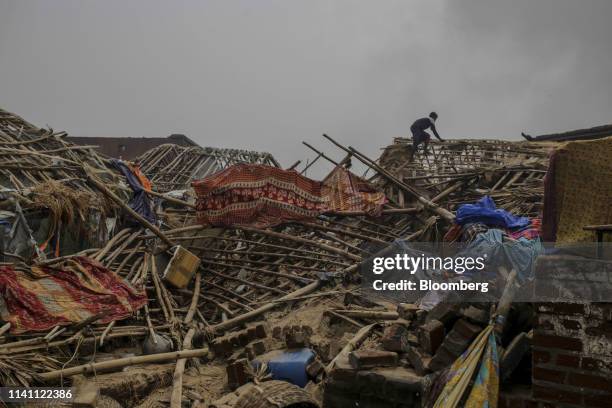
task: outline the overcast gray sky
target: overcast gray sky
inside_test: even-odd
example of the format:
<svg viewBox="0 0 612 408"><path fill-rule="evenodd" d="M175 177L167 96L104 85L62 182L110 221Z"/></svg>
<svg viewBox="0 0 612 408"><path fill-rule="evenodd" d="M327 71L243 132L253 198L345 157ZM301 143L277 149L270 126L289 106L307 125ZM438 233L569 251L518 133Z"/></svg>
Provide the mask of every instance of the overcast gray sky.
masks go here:
<svg viewBox="0 0 612 408"><path fill-rule="evenodd" d="M301 143L302 139L329 150L335 158L342 156L319 136L325 132L374 156L396 136L408 136L411 122L435 109L440 114L438 128L443 138L490 138L519 139L521 131L538 134L612 123L612 0L488 0L354 1L322 0L164 1L0 0L0 106L38 125L85 136L165 136L171 133L184 133L203 145L271 151L284 166L311 155Z"/></svg>

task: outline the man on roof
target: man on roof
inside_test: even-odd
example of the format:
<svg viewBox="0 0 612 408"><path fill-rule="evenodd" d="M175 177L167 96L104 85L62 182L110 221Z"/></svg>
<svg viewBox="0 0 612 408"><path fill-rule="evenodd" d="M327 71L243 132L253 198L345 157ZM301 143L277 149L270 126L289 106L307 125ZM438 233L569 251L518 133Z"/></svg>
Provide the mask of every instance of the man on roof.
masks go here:
<svg viewBox="0 0 612 408"><path fill-rule="evenodd" d="M435 122L438 117L437 112L431 112L428 117L418 119L414 122L410 128L413 136L413 147L412 156L416 152L420 144L424 144L424 153L427 153L427 147L429 142L431 138L430 134L425 131L428 129L430 129L438 140L443 141L439 135L437 131L435 126Z"/></svg>

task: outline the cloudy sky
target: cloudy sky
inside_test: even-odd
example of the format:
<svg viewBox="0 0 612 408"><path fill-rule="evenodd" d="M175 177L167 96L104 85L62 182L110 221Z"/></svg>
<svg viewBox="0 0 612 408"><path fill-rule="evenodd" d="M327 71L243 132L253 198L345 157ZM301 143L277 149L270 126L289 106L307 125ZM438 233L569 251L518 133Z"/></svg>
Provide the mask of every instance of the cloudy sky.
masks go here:
<svg viewBox="0 0 612 408"><path fill-rule="evenodd" d="M171 133L184 133L203 145L271 151L286 166L312 155L300 142L304 140L329 151L336 159L342 155L319 136L329 134L374 156L396 136L408 136L411 122L435 109L440 115L438 127L443 138L490 138L519 139L521 131L539 134L612 123L612 0L410 0L394 1L318 0L166 1L0 0L0 105L36 124L84 136L165 136Z"/></svg>

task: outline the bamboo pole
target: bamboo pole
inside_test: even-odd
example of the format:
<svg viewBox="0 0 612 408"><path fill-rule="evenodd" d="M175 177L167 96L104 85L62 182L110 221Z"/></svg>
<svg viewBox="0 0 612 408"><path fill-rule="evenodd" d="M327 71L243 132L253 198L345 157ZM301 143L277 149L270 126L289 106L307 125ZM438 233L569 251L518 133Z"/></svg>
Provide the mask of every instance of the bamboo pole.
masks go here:
<svg viewBox="0 0 612 408"><path fill-rule="evenodd" d="M353 310L339 309L333 311L347 316L358 318L372 319L383 320L396 320L400 317L397 312L389 311L383 311L361 310Z"/></svg>
<svg viewBox="0 0 612 408"><path fill-rule="evenodd" d="M0 329L0 336L4 335L11 327L11 323L9 322L10 323L5 323Z"/></svg>
<svg viewBox="0 0 612 408"><path fill-rule="evenodd" d="M181 358L177 360L175 370L173 376L173 386L171 396L170 404L171 408L180 408L181 406L182 395L183 375L187 359L185 358ZM192 345L192 339L195 333L195 329L193 326L187 333L184 339L182 347L184 351L191 349Z"/></svg>
<svg viewBox="0 0 612 408"><path fill-rule="evenodd" d="M186 315L184 319L184 324L190 324L194 317L198 302L198 299L200 295L201 279L202 279L200 270L198 271L195 277L195 282L193 291L193 295L190 306Z"/></svg>
<svg viewBox="0 0 612 408"><path fill-rule="evenodd" d="M131 357L122 358L77 366L38 374L39 378L44 381L49 381L80 374L85 374L104 371L114 371L130 365L157 363L166 362L184 358L205 357L209 352L208 348L200 348L202 349L187 350Z"/></svg>

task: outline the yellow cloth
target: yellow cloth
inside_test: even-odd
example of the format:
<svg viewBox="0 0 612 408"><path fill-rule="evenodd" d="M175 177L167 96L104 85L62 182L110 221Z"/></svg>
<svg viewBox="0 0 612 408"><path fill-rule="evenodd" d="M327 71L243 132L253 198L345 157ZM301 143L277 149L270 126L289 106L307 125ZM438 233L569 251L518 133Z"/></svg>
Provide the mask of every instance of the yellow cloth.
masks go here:
<svg viewBox="0 0 612 408"><path fill-rule="evenodd" d="M556 242L560 244L579 242L594 242L593 231L586 231L582 228L588 225L602 225L612 223L612 137L602 139L570 142L563 145L554 153L558 155L555 167L555 194L558 222Z"/></svg>

